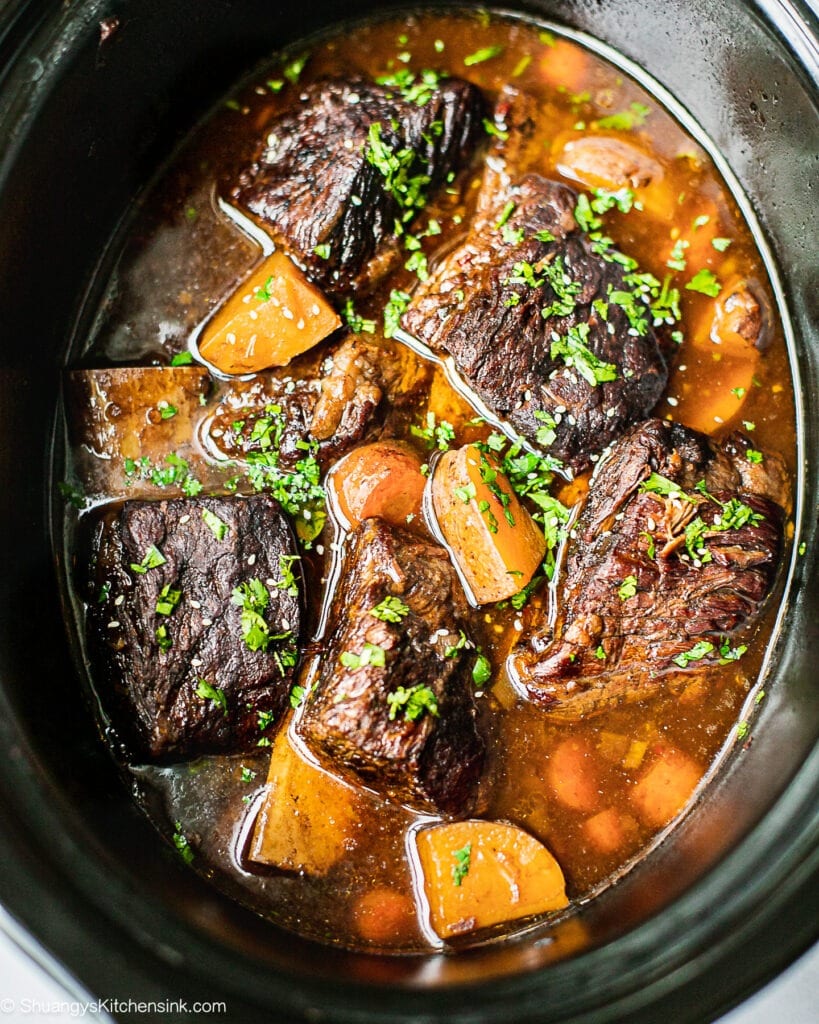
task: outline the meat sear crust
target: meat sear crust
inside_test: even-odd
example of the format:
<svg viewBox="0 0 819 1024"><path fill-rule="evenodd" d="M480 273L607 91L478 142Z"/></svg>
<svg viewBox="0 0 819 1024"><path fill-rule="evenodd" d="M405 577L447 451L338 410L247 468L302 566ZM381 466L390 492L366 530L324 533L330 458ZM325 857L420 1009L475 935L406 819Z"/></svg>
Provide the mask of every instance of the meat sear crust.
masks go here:
<svg viewBox="0 0 819 1024"><path fill-rule="evenodd" d="M467 813L473 804L484 757L484 743L477 730L471 671L473 659L463 645L461 630L467 608L460 584L444 550L402 529L394 529L378 519L368 519L353 533L334 600L327 649L297 728L309 748L334 768L352 776L391 799L421 810L456 814ZM391 720L388 694L418 686L429 688L437 705L437 715L425 710L412 721L400 707ZM397 622L382 621L371 612L389 596L399 598L407 610ZM358 668L344 667L342 655L360 655L368 644L384 652L382 666L379 656Z"/></svg>
<svg viewBox="0 0 819 1024"><path fill-rule="evenodd" d="M738 655L731 634L753 618L772 586L781 547L784 511L789 505L787 478L779 457L767 454L760 465L747 460L748 438L736 433L720 444L679 424L654 419L636 427L614 445L597 472L569 544L565 578L558 597L558 617L553 631L545 625L512 658L513 675L529 698L558 715L574 718L603 708L619 700L651 697L669 679ZM653 473L678 486L669 496Z"/></svg>
<svg viewBox="0 0 819 1024"><path fill-rule="evenodd" d="M493 412L534 443L540 428L554 420L554 437L548 452L576 470L584 469L593 453L598 452L631 425L648 415L661 396L667 380L667 367L662 344L653 330L649 309L641 307L647 319L643 333L636 332L622 307L609 299L609 292L630 292L621 265L596 254L573 218L578 195L567 186L530 174L511 186L456 250L440 263L428 281L419 287L401 321L406 330L434 349L451 355L465 380ZM613 367L613 379L591 382L551 349L557 338L565 338L580 325L589 325L583 343L600 363ZM515 208L505 225L507 238L521 240L508 243L498 226L508 202ZM552 312L544 317L543 310L566 309L565 315ZM528 282L520 267L532 269Z"/></svg>
<svg viewBox="0 0 819 1024"><path fill-rule="evenodd" d="M402 219L407 207L396 199L394 181L415 179L415 185L430 195L466 163L482 133L483 99L478 88L460 79L442 80L424 104L405 101L397 90L360 79L344 80L330 79L301 90L297 103L268 126L266 139L255 162L241 173L231 195L270 227L272 233L305 268L311 280L333 296L369 290L389 269L399 251L395 238L395 222ZM389 175L367 158L371 127L380 124L380 141L391 152L387 162L400 161L402 154L413 154Z"/></svg>
<svg viewBox="0 0 819 1024"><path fill-rule="evenodd" d="M300 602L295 583L282 587L284 567L297 552L292 532L277 502L265 494L251 497L182 499L157 502L129 501L117 512L107 513L96 526L96 550L89 597L88 634L92 653L99 659L110 693L100 693L104 706L109 706L115 727L128 745L150 760L182 759L202 754L246 750L268 733L289 699L300 628ZM242 609L230 600L234 589L251 580L259 580L268 593L268 605L261 613L273 638L266 649L251 650L243 636ZM154 547L165 561L145 569L146 555ZM156 633L165 628L165 644ZM218 693L208 698L208 686Z"/></svg>

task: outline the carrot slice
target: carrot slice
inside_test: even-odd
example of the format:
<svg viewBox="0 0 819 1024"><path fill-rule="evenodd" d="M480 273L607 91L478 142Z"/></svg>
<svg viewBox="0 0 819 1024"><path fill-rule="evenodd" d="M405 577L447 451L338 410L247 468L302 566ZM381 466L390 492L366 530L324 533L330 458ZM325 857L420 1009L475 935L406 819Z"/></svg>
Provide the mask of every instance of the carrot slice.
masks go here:
<svg viewBox="0 0 819 1024"><path fill-rule="evenodd" d="M562 871L553 856L544 846L523 830L505 823L470 820L424 828L417 834L416 845L422 873L423 889L428 906L431 926L439 938L446 939L497 924L565 908L568 903Z"/></svg>
<svg viewBox="0 0 819 1024"><path fill-rule="evenodd" d="M432 504L437 521L451 555L478 604L500 601L516 593L533 578L546 552L545 538L526 509L520 504L507 479L498 469L494 460L474 445L467 445L458 450L447 452L440 460L434 472L431 487Z"/></svg>
<svg viewBox="0 0 819 1024"><path fill-rule="evenodd" d="M655 827L662 827L674 818L687 803L699 782L703 772L701 767L688 756L673 748L665 748L658 752L656 760L645 771L631 792L631 800L641 818L648 824Z"/></svg>
<svg viewBox="0 0 819 1024"><path fill-rule="evenodd" d="M623 844L625 836L619 813L613 808L607 808L585 821L583 828L587 838L602 854L611 854Z"/></svg>
<svg viewBox="0 0 819 1024"><path fill-rule="evenodd" d="M555 39L544 49L544 54L538 64L540 78L556 88L563 87L571 92L578 92L585 81L589 68L587 53L578 45L563 39Z"/></svg>
<svg viewBox="0 0 819 1024"><path fill-rule="evenodd" d="M330 491L334 497L338 512L352 529L366 518L377 516L396 526L405 526L421 516L422 498L426 480L421 471L421 459L411 447L396 441L380 441L354 450L339 461L327 479Z"/></svg>
<svg viewBox="0 0 819 1024"><path fill-rule="evenodd" d="M387 887L378 887L367 892L358 898L353 907L353 918L355 927L359 935L366 941L378 945L408 937L414 933L417 927L416 909L413 902L409 896Z"/></svg>
<svg viewBox="0 0 819 1024"><path fill-rule="evenodd" d="M547 781L556 799L571 809L588 813L595 810L599 803L599 788L593 754L590 748L585 742L574 739L565 739L558 744L549 756L547 771Z"/></svg>
<svg viewBox="0 0 819 1024"><path fill-rule="evenodd" d="M314 287L284 253L277 251L265 259L228 299L206 326L199 344L200 355L218 369L227 374L253 373L271 367L284 366L298 355L312 347L340 326L340 318L318 289Z"/></svg>

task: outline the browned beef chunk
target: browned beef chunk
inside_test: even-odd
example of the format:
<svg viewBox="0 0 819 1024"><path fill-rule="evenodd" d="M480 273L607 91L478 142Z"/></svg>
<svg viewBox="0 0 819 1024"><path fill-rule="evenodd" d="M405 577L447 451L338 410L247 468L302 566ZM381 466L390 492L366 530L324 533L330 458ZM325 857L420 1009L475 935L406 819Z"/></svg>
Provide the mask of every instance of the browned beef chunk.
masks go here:
<svg viewBox="0 0 819 1024"><path fill-rule="evenodd" d="M323 467L380 427L388 427L380 413L385 395L390 399L388 417L417 399L419 388L427 382L432 369L405 346L386 340L380 344L351 335L323 361L313 357L288 369L286 373L275 371L256 375L252 380L231 382L207 427L208 440L222 456L242 462L250 456L273 449L280 451L280 465L289 468L305 455L304 443L316 444L316 457Z"/></svg>
<svg viewBox="0 0 819 1024"><path fill-rule="evenodd" d="M310 278L331 294L367 289L390 268L390 248L396 256L395 225L413 205L411 192L419 188L429 195L464 165L482 132L483 100L477 87L456 78L441 82L424 104L404 101L397 91L363 80L326 80L303 89L294 107L269 125L257 160L242 173L232 195L269 226L275 237L304 265ZM380 132L380 140L373 146L372 131Z"/></svg>
<svg viewBox="0 0 819 1024"><path fill-rule="evenodd" d="M599 709L621 698L636 699L651 696L669 679L736 656L742 644L733 634L753 617L772 586L782 539L783 511L789 504L785 471L778 457L767 454L759 465L747 461L748 439L736 434L721 444L678 424L654 419L640 425L619 440L601 462L569 545L565 578L558 599L558 618L553 630L545 624L513 660L513 672L530 699L559 715L573 718Z"/></svg>
<svg viewBox="0 0 819 1024"><path fill-rule="evenodd" d="M472 805L484 757L484 744L476 728L471 676L474 658L463 644L461 631L466 609L462 590L444 549L373 518L364 522L353 534L334 602L329 638L318 675L299 722L298 732L318 757L390 798L422 810L464 813ZM382 601L398 598L396 621L377 617Z"/></svg>
<svg viewBox="0 0 819 1024"><path fill-rule="evenodd" d="M621 265L597 255L573 218L577 196L569 187L529 174L503 195L482 224L436 268L428 281L420 286L402 320L404 328L433 348L451 354L462 376L492 411L534 442L539 427L555 425L550 452L577 470L632 423L647 416L662 394L667 378L667 365L647 307L638 302L639 324L634 326L622 305L610 300L610 292L632 294ZM506 224L498 228L507 201L516 205Z"/></svg>
<svg viewBox="0 0 819 1024"><path fill-rule="evenodd" d="M298 569L289 561L296 553L292 532L276 501L266 495L245 498L213 498L125 503L119 511L105 514L96 528L96 550L89 597L89 644L103 671L101 677L110 691L101 695L118 731L138 755L153 759L183 758L199 754L243 750L255 744L289 700L300 628L300 607L296 584L283 581L288 565L298 578ZM234 590L247 584L262 596L255 606L257 621L231 599Z"/></svg>

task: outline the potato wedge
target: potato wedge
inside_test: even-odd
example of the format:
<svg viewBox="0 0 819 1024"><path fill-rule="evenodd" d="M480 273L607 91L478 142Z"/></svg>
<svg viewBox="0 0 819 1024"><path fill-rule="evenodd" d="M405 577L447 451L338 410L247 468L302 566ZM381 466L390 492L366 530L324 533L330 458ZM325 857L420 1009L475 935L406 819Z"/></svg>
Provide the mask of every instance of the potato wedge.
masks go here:
<svg viewBox="0 0 819 1024"><path fill-rule="evenodd" d="M341 320L322 294L283 252L277 251L265 259L226 301L205 327L199 342L199 355L225 374L244 374L284 365L325 338L340 326Z"/></svg>
<svg viewBox="0 0 819 1024"><path fill-rule="evenodd" d="M282 726L273 744L265 798L255 824L249 852L250 860L289 871L302 871L311 875L323 875L345 855L346 845L351 839L362 814L357 794L352 788L302 758L289 739L287 728Z"/></svg>
<svg viewBox="0 0 819 1024"><path fill-rule="evenodd" d="M396 526L405 526L421 519L422 499L426 481L421 472L421 459L411 446L397 441L379 441L353 450L338 462L328 477L328 488L333 499L333 506L348 527L355 528L366 518L379 517Z"/></svg>
<svg viewBox="0 0 819 1024"><path fill-rule="evenodd" d="M581 740L568 738L561 741L550 754L547 769L547 781L554 797L570 809L588 813L594 811L599 804L600 796L594 753L588 744Z"/></svg>
<svg viewBox="0 0 819 1024"><path fill-rule="evenodd" d="M568 905L563 874L552 854L540 843L522 829L505 823L470 820L424 828L417 833L415 842L422 874L423 891L429 910L430 926L441 939L447 939L497 924L561 909Z"/></svg>
<svg viewBox="0 0 819 1024"><path fill-rule="evenodd" d="M546 542L542 532L518 500L505 476L499 471L496 462L474 445L467 445L458 450L445 453L435 468L430 485L433 510L440 530L449 548L451 556L478 604L485 604L506 599L528 584L539 568L546 551Z"/></svg>

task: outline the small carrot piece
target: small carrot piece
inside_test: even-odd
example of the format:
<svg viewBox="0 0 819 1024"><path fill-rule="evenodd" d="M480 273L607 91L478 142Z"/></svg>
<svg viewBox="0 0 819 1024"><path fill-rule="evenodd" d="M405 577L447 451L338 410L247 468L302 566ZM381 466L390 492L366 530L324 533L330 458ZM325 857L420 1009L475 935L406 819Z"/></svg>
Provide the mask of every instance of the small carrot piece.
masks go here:
<svg viewBox="0 0 819 1024"><path fill-rule="evenodd" d="M204 328L199 344L200 356L226 374L244 374L284 365L325 338L341 325L340 318L319 290L308 281L302 273L283 252L277 251L268 257L232 294Z"/></svg>
<svg viewBox="0 0 819 1024"><path fill-rule="evenodd" d="M585 821L583 827L586 836L592 845L603 854L611 854L623 844L625 836L619 813L613 808L607 808Z"/></svg>
<svg viewBox="0 0 819 1024"><path fill-rule="evenodd" d="M508 480L499 470L494 460L475 445L467 445L456 451L450 451L443 455L435 469L431 483L432 506L440 529L456 564L478 604L494 602L510 597L531 581L542 561L546 550L545 538L526 509L521 505Z"/></svg>
<svg viewBox="0 0 819 1024"><path fill-rule="evenodd" d="M556 39L544 48L543 55L538 63L539 78L556 88L563 87L571 92L578 92L585 82L589 67L588 57L585 51L578 45L563 39Z"/></svg>
<svg viewBox="0 0 819 1024"><path fill-rule="evenodd" d="M403 526L421 518L422 501L426 480L421 471L421 459L411 447L396 441L379 441L354 450L338 462L328 477L328 486L337 511L348 527L355 528L366 518L379 517L396 526Z"/></svg>
<svg viewBox="0 0 819 1024"><path fill-rule="evenodd" d="M393 889L382 886L366 892L356 900L352 912L355 929L363 940L374 945L382 945L411 936L416 929L417 923L415 906L410 897Z"/></svg>
<svg viewBox="0 0 819 1024"><path fill-rule="evenodd" d="M593 753L588 745L584 741L568 738L561 741L549 755L547 770L547 782L555 798L566 806L573 810L588 813L596 810L600 800L599 788Z"/></svg>
<svg viewBox="0 0 819 1024"><path fill-rule="evenodd" d="M423 890L429 910L430 925L440 938L447 939L504 922L562 909L568 905L563 874L556 860L545 847L522 829L504 823L471 820L433 826L422 830L417 834L416 845L422 873Z"/></svg>
<svg viewBox="0 0 819 1024"><path fill-rule="evenodd" d="M656 755L656 759L645 771L631 792L631 800L640 817L648 824L654 827L662 827L674 818L687 803L699 782L703 772L701 767L684 753L673 748L664 748Z"/></svg>

